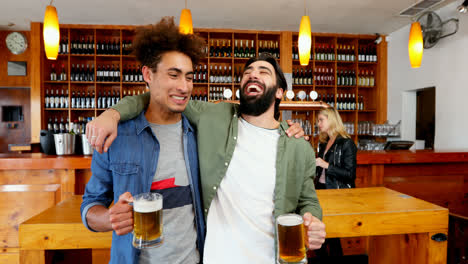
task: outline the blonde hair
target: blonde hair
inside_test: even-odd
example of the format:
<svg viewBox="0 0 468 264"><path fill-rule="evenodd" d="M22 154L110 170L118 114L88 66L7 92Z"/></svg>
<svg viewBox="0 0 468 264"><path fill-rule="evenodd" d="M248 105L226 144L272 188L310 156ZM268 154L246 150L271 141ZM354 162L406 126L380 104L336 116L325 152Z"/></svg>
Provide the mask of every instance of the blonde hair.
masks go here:
<svg viewBox="0 0 468 264"><path fill-rule="evenodd" d="M341 118L338 112L338 111L331 107L329 108L325 108L321 110L320 111L318 115L322 115L326 117L327 117L328 121L329 129L328 127L328 132L320 132L319 137L319 143L323 143L327 142L329 138L329 133L333 136L335 136L339 135L344 138L350 138L350 136L346 131Z"/></svg>

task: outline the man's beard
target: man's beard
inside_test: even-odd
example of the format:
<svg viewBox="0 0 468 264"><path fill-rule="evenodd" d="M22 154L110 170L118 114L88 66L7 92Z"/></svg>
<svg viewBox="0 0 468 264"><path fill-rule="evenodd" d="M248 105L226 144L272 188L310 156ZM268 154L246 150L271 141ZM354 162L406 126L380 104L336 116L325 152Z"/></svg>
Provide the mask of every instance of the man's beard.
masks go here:
<svg viewBox="0 0 468 264"><path fill-rule="evenodd" d="M245 87L249 84L253 82L259 84L263 86L260 82L256 81L250 81L245 84L241 89L240 94L240 103L239 110L241 114L253 116L258 116L266 112L275 101L276 98L275 95L278 87L275 85L265 88L263 93L260 97L254 96L256 97L250 97L245 95Z"/></svg>

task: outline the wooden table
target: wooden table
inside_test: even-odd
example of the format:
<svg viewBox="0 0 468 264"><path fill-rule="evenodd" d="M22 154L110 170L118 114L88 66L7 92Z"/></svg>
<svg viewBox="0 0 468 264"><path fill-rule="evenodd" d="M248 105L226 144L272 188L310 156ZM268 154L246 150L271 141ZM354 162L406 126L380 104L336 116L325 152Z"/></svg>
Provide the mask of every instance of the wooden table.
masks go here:
<svg viewBox="0 0 468 264"><path fill-rule="evenodd" d="M447 235L448 231L448 210L444 208L383 187L375 187L371 188L342 189L330 190L318 190L317 193L323 209L323 220L326 226L327 237L347 237L370 236L367 252L369 256L369 263L416 263L445 264L447 256L447 241L437 242L431 239L434 234L441 233Z"/></svg>
<svg viewBox="0 0 468 264"><path fill-rule="evenodd" d="M433 204L381 187L365 188L317 191L324 213L324 221L326 225L327 237L344 237L371 236L368 247L369 263L446 263L447 242L437 242L431 239L432 235L439 233L448 234L448 210ZM21 263L44 263L44 250L91 248L97 252L101 249L109 249L111 244L111 233L94 233L87 230L82 224L79 209L81 201L81 196L74 196L69 199L21 224L19 228Z"/></svg>

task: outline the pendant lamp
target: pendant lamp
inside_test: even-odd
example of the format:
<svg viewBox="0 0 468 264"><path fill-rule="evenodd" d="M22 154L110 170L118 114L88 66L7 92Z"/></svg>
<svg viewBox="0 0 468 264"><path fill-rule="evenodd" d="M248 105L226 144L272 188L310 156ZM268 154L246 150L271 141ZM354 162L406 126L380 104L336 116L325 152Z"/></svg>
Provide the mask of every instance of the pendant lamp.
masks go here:
<svg viewBox="0 0 468 264"><path fill-rule="evenodd" d="M423 38L421 26L419 22L413 22L411 26L409 38L408 48L410 63L412 68L419 68L421 64L423 53Z"/></svg>
<svg viewBox="0 0 468 264"><path fill-rule="evenodd" d="M299 54L300 64L303 66L307 66L309 62L310 57L311 45L311 29L309 16L306 15L306 11L305 0L304 1L304 6L305 14L301 19L299 32L298 43Z"/></svg>
<svg viewBox="0 0 468 264"><path fill-rule="evenodd" d="M56 60L58 55L60 35L59 22L56 8L52 4L53 0L51 0L50 5L47 6L45 12L43 26L43 36L46 55L48 59L52 60Z"/></svg>
<svg viewBox="0 0 468 264"><path fill-rule="evenodd" d="M192 18L190 9L187 9L187 0L185 2L185 7L186 8L182 9L180 19L179 25L179 29L180 33L185 34L193 34L193 29Z"/></svg>

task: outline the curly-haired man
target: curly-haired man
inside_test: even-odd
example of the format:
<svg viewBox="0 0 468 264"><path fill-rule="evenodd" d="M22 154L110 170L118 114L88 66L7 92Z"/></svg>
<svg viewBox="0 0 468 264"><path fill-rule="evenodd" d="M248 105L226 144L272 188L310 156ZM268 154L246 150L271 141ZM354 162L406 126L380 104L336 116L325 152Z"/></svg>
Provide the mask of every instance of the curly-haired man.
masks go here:
<svg viewBox="0 0 468 264"><path fill-rule="evenodd" d="M203 40L195 35L185 35L180 33L172 18L163 18L160 23L139 29L134 40L134 50L137 60L143 65L142 74L150 90L150 102L148 108L134 119L120 123L119 131L114 143L107 153L94 153L91 169L93 174L86 188L81 207L82 220L86 227L93 231L113 231L110 263L199 263L203 248L205 226L199 189L199 184L197 147L194 130L182 114L189 101L193 86L193 64L197 63L202 55ZM132 238L133 222L131 201L134 195L150 191L159 193L164 195L163 210L164 243L156 248L138 250L132 247ZM114 206L109 209L110 204L114 201Z"/></svg>

